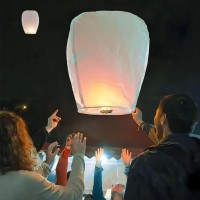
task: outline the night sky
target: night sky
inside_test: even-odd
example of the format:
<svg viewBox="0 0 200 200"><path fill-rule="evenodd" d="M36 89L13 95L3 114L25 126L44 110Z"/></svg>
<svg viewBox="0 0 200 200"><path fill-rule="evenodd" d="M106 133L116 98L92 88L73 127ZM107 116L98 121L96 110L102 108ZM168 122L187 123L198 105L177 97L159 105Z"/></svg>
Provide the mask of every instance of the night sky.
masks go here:
<svg viewBox="0 0 200 200"><path fill-rule="evenodd" d="M137 15L143 19L147 24L150 36L150 49L149 60L145 77L139 97L137 106L143 111L143 119L152 124L156 108L162 96L173 93L184 93L189 94L200 106L200 2L192 0L188 1L178 0L174 0L172 4L167 1L115 0L54 0L22 1L16 0L10 1L8 0L0 3L1 10L0 41L0 97L1 107L11 108L21 103L28 104L28 110L21 114L26 120L32 134L42 127L46 125L48 116L57 108L62 119L61 123L52 133L48 140L51 141L57 141L62 144L67 136L70 132L79 130L86 134L88 138L88 150L102 146L118 153L120 148L127 147L131 149L136 153L152 144L144 133L137 132L137 126L132 120L131 115L121 116L90 116L77 113L76 105L72 91L67 69L66 52L66 47L70 24L71 20L82 12L100 10L116 10L127 11ZM36 35L28 35L24 34L21 22L21 15L23 11L30 9L37 10L40 20L38 31ZM200 134L200 124L195 130L195 133Z"/></svg>

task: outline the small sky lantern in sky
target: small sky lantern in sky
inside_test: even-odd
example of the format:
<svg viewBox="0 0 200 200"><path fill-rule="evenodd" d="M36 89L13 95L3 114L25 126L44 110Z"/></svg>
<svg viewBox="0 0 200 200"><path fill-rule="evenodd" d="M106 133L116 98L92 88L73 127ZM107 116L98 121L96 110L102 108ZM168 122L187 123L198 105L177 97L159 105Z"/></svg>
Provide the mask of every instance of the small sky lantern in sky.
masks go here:
<svg viewBox="0 0 200 200"><path fill-rule="evenodd" d="M33 10L27 10L23 12L22 15L22 24L25 34L36 34L39 24L39 17L37 12Z"/></svg>
<svg viewBox="0 0 200 200"><path fill-rule="evenodd" d="M120 115L129 114L136 109L135 108L145 74L148 60L149 48L149 35L146 24L142 19L135 15L127 12L119 11L99 11L95 12L85 12L79 15L72 20L67 44L67 60L69 76L71 81L73 91L79 113L98 115Z"/></svg>

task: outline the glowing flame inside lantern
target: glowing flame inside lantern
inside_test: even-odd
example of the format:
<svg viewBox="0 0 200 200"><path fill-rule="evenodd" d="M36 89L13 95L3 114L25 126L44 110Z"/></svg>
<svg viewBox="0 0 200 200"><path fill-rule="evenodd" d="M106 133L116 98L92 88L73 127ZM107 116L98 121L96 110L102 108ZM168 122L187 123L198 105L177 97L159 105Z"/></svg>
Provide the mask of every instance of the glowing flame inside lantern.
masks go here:
<svg viewBox="0 0 200 200"><path fill-rule="evenodd" d="M109 107L103 107L100 109L100 113L106 114L111 113L114 111Z"/></svg>
<svg viewBox="0 0 200 200"><path fill-rule="evenodd" d="M36 32L33 27L29 26L31 27L27 27L26 32L26 34L35 34Z"/></svg>
<svg viewBox="0 0 200 200"><path fill-rule="evenodd" d="M101 106L108 107L113 105L118 106L127 105L128 102L127 101L120 93L120 92L117 88L105 83L96 83L94 82L93 84L85 87L82 92L83 92L84 96L84 101L86 105L99 106Z"/></svg>

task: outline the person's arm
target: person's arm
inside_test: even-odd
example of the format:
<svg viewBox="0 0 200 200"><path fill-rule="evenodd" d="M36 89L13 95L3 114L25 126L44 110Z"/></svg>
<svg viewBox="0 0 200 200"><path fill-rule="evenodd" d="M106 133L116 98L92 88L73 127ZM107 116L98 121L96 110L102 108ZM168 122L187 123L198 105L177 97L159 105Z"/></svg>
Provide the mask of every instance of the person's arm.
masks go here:
<svg viewBox="0 0 200 200"><path fill-rule="evenodd" d="M73 138L72 134L70 134L67 139L66 141L66 145L59 159L56 169L56 181L57 179L56 183L57 185L61 185L66 186L67 184L67 174L68 162L68 158L71 152L71 148L73 144Z"/></svg>
<svg viewBox="0 0 200 200"><path fill-rule="evenodd" d="M140 109L138 108L137 107L133 113L132 112L132 117L134 121L135 121L138 126L138 129L140 129L147 134L151 141L155 144L159 144L159 141L157 137L155 126L147 123L143 121L142 117L142 113Z"/></svg>
<svg viewBox="0 0 200 200"><path fill-rule="evenodd" d="M56 185L60 185L65 186L67 185L67 174L68 162L68 158L70 154L70 148L69 150L66 146L62 153L59 159L58 163L56 167Z"/></svg>
<svg viewBox="0 0 200 200"><path fill-rule="evenodd" d="M102 181L102 176L103 168L101 167L96 167L95 165L94 178L94 182L92 194L93 194L93 200L105 200L104 195L103 197Z"/></svg>
<svg viewBox="0 0 200 200"><path fill-rule="evenodd" d="M121 158L123 162L125 167L124 173L127 177L128 175L128 174L130 166L132 159L132 152L130 152L125 148L126 149L122 149Z"/></svg>
<svg viewBox="0 0 200 200"><path fill-rule="evenodd" d="M37 151L38 152L39 152L46 141L48 136L48 132L47 132L46 128L43 128L37 132L36 133L31 135L32 140Z"/></svg>
<svg viewBox="0 0 200 200"><path fill-rule="evenodd" d="M51 171L50 166L50 164L54 161L55 157L59 151L60 150L59 148L55 149L56 148L58 143L56 142L51 143L48 147L48 148L46 152L46 160L42 163L41 164L36 170L36 172L40 174L44 177L47 178Z"/></svg>
<svg viewBox="0 0 200 200"><path fill-rule="evenodd" d="M68 182L67 186L57 186L46 181L41 182L40 190L38 194L39 199L45 200L49 199L54 200L81 200L83 195L84 187L84 173L85 167L84 158L86 147L86 138L83 138L83 135L78 133L74 137L73 141L72 152L74 156L72 166L72 170Z"/></svg>
<svg viewBox="0 0 200 200"><path fill-rule="evenodd" d="M44 161L45 162L42 162L40 166L38 168L36 172L40 174L44 177L47 178L48 176L51 172L50 165L48 164Z"/></svg>
<svg viewBox="0 0 200 200"><path fill-rule="evenodd" d="M102 175L103 169L101 163L101 158L103 154L104 150L101 148L99 148L95 153L96 158L96 162L94 174L94 181L92 195L93 193L93 200L105 200L104 195L103 197L102 181Z"/></svg>
<svg viewBox="0 0 200 200"><path fill-rule="evenodd" d="M36 148L37 152L39 152L46 141L48 136L52 130L56 127L57 127L58 124L61 119L61 118L57 116L58 110L56 110L48 119L47 126L43 128L36 133L31 135L31 137Z"/></svg>
<svg viewBox="0 0 200 200"><path fill-rule="evenodd" d="M72 166L72 170L67 186L64 186L56 185L48 181L48 180L37 173L30 172L26 171L21 172L29 175L29 179L25 181L24 190L28 192L23 192L23 196L18 199L28 199L31 195L31 199L50 200L82 200L82 197L84 189L84 169L85 171L84 154L82 153L76 153L74 156Z"/></svg>

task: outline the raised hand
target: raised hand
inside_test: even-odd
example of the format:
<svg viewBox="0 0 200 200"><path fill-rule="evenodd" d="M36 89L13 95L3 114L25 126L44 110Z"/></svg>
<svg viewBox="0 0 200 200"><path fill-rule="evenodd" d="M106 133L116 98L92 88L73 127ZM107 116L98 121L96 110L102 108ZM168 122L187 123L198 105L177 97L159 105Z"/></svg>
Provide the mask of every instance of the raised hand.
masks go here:
<svg viewBox="0 0 200 200"><path fill-rule="evenodd" d="M74 155L78 153L85 155L86 147L86 137L83 137L83 134L78 132L77 135L76 133L73 139L72 151L73 155Z"/></svg>
<svg viewBox="0 0 200 200"><path fill-rule="evenodd" d="M130 152L125 148L123 150L122 148L121 158L125 166L125 167L130 166L130 165L132 158L132 153Z"/></svg>
<svg viewBox="0 0 200 200"><path fill-rule="evenodd" d="M71 133L67 138L66 143L66 145L65 145L67 149L71 149L73 144L73 137Z"/></svg>
<svg viewBox="0 0 200 200"><path fill-rule="evenodd" d="M46 161L45 162L50 165L53 161L55 158L55 157L60 150L60 148L57 148L58 142L55 142L51 143L48 147L48 148L46 152Z"/></svg>
<svg viewBox="0 0 200 200"><path fill-rule="evenodd" d="M99 150L98 148L96 152L95 150L96 163L96 167L101 167L101 160L104 153L104 149L103 148L99 148Z"/></svg>
<svg viewBox="0 0 200 200"><path fill-rule="evenodd" d="M61 119L61 118L57 116L58 110L58 109L48 118L48 122L46 128L47 132L50 133L58 124Z"/></svg>
<svg viewBox="0 0 200 200"><path fill-rule="evenodd" d="M142 113L140 109L138 108L137 107L133 113L132 111L132 117L133 119L137 124L139 127L142 122L143 122L142 117Z"/></svg>

